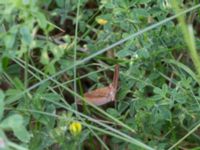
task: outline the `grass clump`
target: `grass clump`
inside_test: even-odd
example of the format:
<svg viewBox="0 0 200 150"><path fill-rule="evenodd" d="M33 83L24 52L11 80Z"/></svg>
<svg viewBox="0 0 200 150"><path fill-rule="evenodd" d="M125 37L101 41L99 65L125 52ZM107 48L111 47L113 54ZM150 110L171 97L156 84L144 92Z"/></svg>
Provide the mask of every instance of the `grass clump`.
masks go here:
<svg viewBox="0 0 200 150"><path fill-rule="evenodd" d="M199 28L200 22L198 14L200 6L197 1L172 1L168 0L162 1L149 0L127 1L109 1L79 0L75 1L65 0L48 0L44 1L30 0L9 0L0 2L1 23L0 30L0 75L0 148L5 149L122 149L147 149L151 150L174 149L200 149L199 129L200 123L200 97L199 82L200 66L198 53L200 32ZM115 101L102 106L96 106L89 103L83 96L85 92L107 86L112 82L114 67L117 63L120 67L119 76L119 84ZM76 105L79 100L86 101L81 105Z"/></svg>

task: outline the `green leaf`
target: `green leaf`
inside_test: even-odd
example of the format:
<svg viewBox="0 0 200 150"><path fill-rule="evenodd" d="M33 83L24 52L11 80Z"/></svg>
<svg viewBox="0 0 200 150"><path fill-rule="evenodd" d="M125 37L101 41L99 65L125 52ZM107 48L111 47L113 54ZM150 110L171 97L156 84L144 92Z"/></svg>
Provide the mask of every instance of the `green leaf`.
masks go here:
<svg viewBox="0 0 200 150"><path fill-rule="evenodd" d="M16 0L14 1L9 1L13 3L12 4L15 6L13 7L19 8L23 6L24 4L23 5L23 0Z"/></svg>
<svg viewBox="0 0 200 150"><path fill-rule="evenodd" d="M118 101L119 100L123 100L130 91L130 88L134 85L135 81L128 77L128 75L122 77L124 77L124 79L120 81L120 85L121 87L118 93L117 94Z"/></svg>
<svg viewBox="0 0 200 150"><path fill-rule="evenodd" d="M27 142L26 143L30 141L31 136L23 124L23 117L21 115L15 114L13 115L12 115L8 117L1 122L0 127L4 129L8 129L6 130L11 129L14 133L14 134L17 138L23 142Z"/></svg>
<svg viewBox="0 0 200 150"><path fill-rule="evenodd" d="M40 59L40 62L45 65L47 65L49 62L49 58L47 50L43 49Z"/></svg>
<svg viewBox="0 0 200 150"><path fill-rule="evenodd" d="M11 129L9 128L13 129L13 128L21 126L23 123L23 119L21 115L15 114L10 116L9 116L1 122L0 127L4 129Z"/></svg>
<svg viewBox="0 0 200 150"><path fill-rule="evenodd" d="M65 0L56 0L56 3L59 7L63 7L65 3Z"/></svg>
<svg viewBox="0 0 200 150"><path fill-rule="evenodd" d="M14 135L20 140L23 142L28 143L30 140L31 136L24 126L21 126L13 128Z"/></svg>
<svg viewBox="0 0 200 150"><path fill-rule="evenodd" d="M36 90L36 94L40 94L41 95L45 94L46 89L47 89L50 84L49 82L45 82L45 83L40 85L38 89Z"/></svg>
<svg viewBox="0 0 200 150"><path fill-rule="evenodd" d="M37 19L39 26L43 29L45 29L47 26L47 20L44 14L40 12L36 12L38 13L34 14Z"/></svg>
<svg viewBox="0 0 200 150"><path fill-rule="evenodd" d="M4 100L5 96L2 90L0 90L0 118L1 120L3 115L4 109Z"/></svg>
<svg viewBox="0 0 200 150"><path fill-rule="evenodd" d="M168 93L168 88L166 84L163 84L162 87L162 89L161 89L157 87L155 87L153 91L154 91L154 93L161 96L162 97L166 97L167 91Z"/></svg>
<svg viewBox="0 0 200 150"><path fill-rule="evenodd" d="M200 82L197 76L189 67L178 61L171 59L165 59L164 61L169 64L171 63L172 64L177 66L178 67L179 67L189 74L196 82L200 84Z"/></svg>
<svg viewBox="0 0 200 150"><path fill-rule="evenodd" d="M3 70L6 70L8 66L9 62L9 58L7 57L3 57L2 60L2 64Z"/></svg>
<svg viewBox="0 0 200 150"><path fill-rule="evenodd" d="M179 104L183 104L187 102L187 99L188 97L186 93L180 92L174 89L171 93L172 95L173 100L179 103Z"/></svg>
<svg viewBox="0 0 200 150"><path fill-rule="evenodd" d="M118 107L118 111L120 114L124 112L129 106L129 103L123 101L119 103Z"/></svg>
<svg viewBox="0 0 200 150"><path fill-rule="evenodd" d="M116 109L110 108L106 110L108 111L107 112L114 117L119 117L120 115Z"/></svg>
<svg viewBox="0 0 200 150"><path fill-rule="evenodd" d="M134 54L134 52L130 49L125 48L117 52L117 56L123 58L127 56L135 55Z"/></svg>
<svg viewBox="0 0 200 150"><path fill-rule="evenodd" d="M15 42L15 35L11 34L6 35L3 39L5 44L6 49L7 48L8 49L12 48Z"/></svg>
<svg viewBox="0 0 200 150"><path fill-rule="evenodd" d="M53 54L56 60L58 60L62 57L64 53L64 49L62 48L60 48L56 46L52 46L50 49L50 50Z"/></svg>
<svg viewBox="0 0 200 150"><path fill-rule="evenodd" d="M59 94L51 93L45 93L41 96L45 97L45 99L47 99L51 101L58 101L62 98L61 97Z"/></svg>
<svg viewBox="0 0 200 150"><path fill-rule="evenodd" d="M4 70L3 71L2 62L0 60L0 76L2 74Z"/></svg>
<svg viewBox="0 0 200 150"><path fill-rule="evenodd" d="M15 85L16 89L22 90L26 89L24 87L24 85L21 80L17 77L15 77L13 81L14 85Z"/></svg>
<svg viewBox="0 0 200 150"><path fill-rule="evenodd" d="M23 0L23 4L26 5L28 5L30 2L30 0Z"/></svg>
<svg viewBox="0 0 200 150"><path fill-rule="evenodd" d="M134 3L141 4L146 4L152 0L136 0L136 2Z"/></svg>
<svg viewBox="0 0 200 150"><path fill-rule="evenodd" d="M22 92L22 90L16 89L10 89L6 91L6 96L8 96L8 97L5 102L6 105L8 105L16 101L20 98L22 97L20 96L22 95L18 94Z"/></svg>
<svg viewBox="0 0 200 150"><path fill-rule="evenodd" d="M22 36L22 41L28 45L30 45L32 41L32 37L29 29L27 28L29 27L24 26L20 28L20 33Z"/></svg>
<svg viewBox="0 0 200 150"><path fill-rule="evenodd" d="M48 74L52 74L51 75L56 73L56 70L53 62L51 62L45 66L45 72L50 73Z"/></svg>
<svg viewBox="0 0 200 150"><path fill-rule="evenodd" d="M141 48L143 49L139 49L137 52L137 55L141 58L145 58L146 59L150 57L149 51L145 48Z"/></svg>
<svg viewBox="0 0 200 150"><path fill-rule="evenodd" d="M169 108L163 106L161 107L160 107L162 118L166 120L171 121L172 115L171 117L171 113L169 109Z"/></svg>
<svg viewBox="0 0 200 150"><path fill-rule="evenodd" d="M153 108L153 112L152 110L153 116L152 121L154 121L154 123L160 122L160 123L164 121L164 120L171 121L171 117L172 119L171 114L171 113L168 107L164 106L155 106L157 107Z"/></svg>
<svg viewBox="0 0 200 150"><path fill-rule="evenodd" d="M147 10L146 9L136 8L132 11L132 12L134 16L138 18L147 17L149 15Z"/></svg>

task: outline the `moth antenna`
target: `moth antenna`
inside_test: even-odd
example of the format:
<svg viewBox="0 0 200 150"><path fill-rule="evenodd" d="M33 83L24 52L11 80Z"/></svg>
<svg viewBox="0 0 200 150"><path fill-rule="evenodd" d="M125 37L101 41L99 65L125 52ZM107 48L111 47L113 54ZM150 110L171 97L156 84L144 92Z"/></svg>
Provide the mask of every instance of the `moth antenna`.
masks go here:
<svg viewBox="0 0 200 150"><path fill-rule="evenodd" d="M116 63L114 73L113 80L112 84L115 90L116 88L116 91L118 87L119 73L119 65L117 64Z"/></svg>

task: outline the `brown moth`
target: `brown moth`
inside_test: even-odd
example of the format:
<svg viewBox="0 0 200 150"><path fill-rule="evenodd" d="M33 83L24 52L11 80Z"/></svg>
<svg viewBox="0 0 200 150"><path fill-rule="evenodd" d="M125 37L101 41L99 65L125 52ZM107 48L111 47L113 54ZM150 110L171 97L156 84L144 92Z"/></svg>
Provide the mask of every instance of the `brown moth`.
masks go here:
<svg viewBox="0 0 200 150"><path fill-rule="evenodd" d="M117 65L119 64L115 65L114 76L113 75L113 80L111 84L109 84L109 86L101 88L95 89L95 90L84 93L84 95L85 99L95 105L100 106L108 103L112 101L115 101L115 98L118 86L119 74L119 65Z"/></svg>

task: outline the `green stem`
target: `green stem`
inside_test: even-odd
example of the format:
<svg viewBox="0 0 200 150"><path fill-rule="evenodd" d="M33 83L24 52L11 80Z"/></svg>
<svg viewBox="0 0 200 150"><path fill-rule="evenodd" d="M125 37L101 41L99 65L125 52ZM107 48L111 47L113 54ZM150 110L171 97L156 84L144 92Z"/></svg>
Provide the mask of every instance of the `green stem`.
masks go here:
<svg viewBox="0 0 200 150"><path fill-rule="evenodd" d="M185 15L180 15L179 17L178 15L178 20L180 24L180 27L182 31L185 42L188 48L188 50L190 54L192 60L198 75L198 81L200 81L200 61L199 56L197 52L195 43L195 39L192 26L190 24L189 27L186 23L185 19ZM183 11L180 9L176 0L172 0L172 3L176 13L177 14Z"/></svg>
<svg viewBox="0 0 200 150"><path fill-rule="evenodd" d="M77 70L77 69L75 65L77 60L77 43L78 29L79 14L80 6L80 0L78 0L78 5L77 3L78 7L77 5L76 21L75 32L74 44L75 42L74 47L74 69L73 67L74 71L74 80L75 78L76 79L77 74L76 76ZM76 80L75 80L74 81L74 92L77 93L77 84ZM74 97L75 102L77 98L75 94Z"/></svg>

